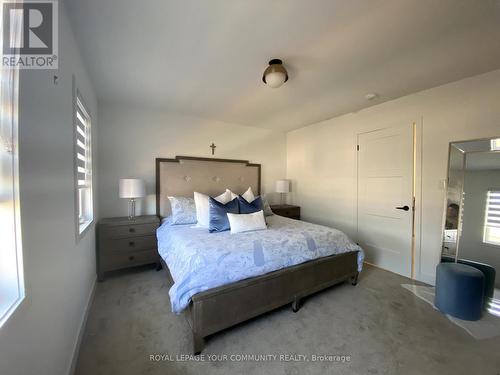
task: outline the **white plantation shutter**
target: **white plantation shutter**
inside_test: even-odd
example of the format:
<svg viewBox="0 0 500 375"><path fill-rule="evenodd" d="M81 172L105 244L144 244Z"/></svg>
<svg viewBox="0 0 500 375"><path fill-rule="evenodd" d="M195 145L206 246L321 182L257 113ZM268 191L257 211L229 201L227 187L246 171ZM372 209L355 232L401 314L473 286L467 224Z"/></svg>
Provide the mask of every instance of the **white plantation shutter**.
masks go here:
<svg viewBox="0 0 500 375"><path fill-rule="evenodd" d="M498 139L492 139L490 143L491 143L490 147L492 151L500 151L500 138L496 138Z"/></svg>
<svg viewBox="0 0 500 375"><path fill-rule="evenodd" d="M485 221L484 242L497 245L500 245L500 189L496 190L488 191L487 195L486 216Z"/></svg>
<svg viewBox="0 0 500 375"><path fill-rule="evenodd" d="M76 189L78 232L80 235L86 229L93 219L92 179L92 162L91 131L91 119L79 95L76 96L75 115L75 163Z"/></svg>
<svg viewBox="0 0 500 375"><path fill-rule="evenodd" d="M91 180L91 170L90 135L90 126L87 115L85 113L84 108L79 99L77 99L76 122L76 153L77 177L78 187L86 187L90 186Z"/></svg>

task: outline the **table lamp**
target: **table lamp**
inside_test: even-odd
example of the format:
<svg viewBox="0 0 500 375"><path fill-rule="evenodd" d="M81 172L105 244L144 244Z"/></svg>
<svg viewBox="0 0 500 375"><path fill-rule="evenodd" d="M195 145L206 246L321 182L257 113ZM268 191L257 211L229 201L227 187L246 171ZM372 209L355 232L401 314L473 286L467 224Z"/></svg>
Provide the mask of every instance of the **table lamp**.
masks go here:
<svg viewBox="0 0 500 375"><path fill-rule="evenodd" d="M143 180L139 179L120 179L119 184L119 194L120 198L124 198L129 199L128 216L129 220L135 220L135 201L137 198L141 198L145 196L145 184Z"/></svg>
<svg viewBox="0 0 500 375"><path fill-rule="evenodd" d="M280 180L276 181L276 192L280 193L281 200L281 204L284 204L284 194L289 193L290 191L290 184L289 180Z"/></svg>

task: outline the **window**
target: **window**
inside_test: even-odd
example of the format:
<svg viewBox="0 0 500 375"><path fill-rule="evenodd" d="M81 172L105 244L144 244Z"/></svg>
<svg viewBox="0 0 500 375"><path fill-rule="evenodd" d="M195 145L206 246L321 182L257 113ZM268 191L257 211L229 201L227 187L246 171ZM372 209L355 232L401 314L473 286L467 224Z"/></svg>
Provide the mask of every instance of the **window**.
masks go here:
<svg viewBox="0 0 500 375"><path fill-rule="evenodd" d="M90 116L80 96L77 91L75 105L75 171L76 197L77 227L78 239L93 221L93 205L92 182L92 166L91 131L91 121Z"/></svg>
<svg viewBox="0 0 500 375"><path fill-rule="evenodd" d="M484 239L483 242L500 246L500 189L493 191L488 191L487 195L487 199L485 221Z"/></svg>
<svg viewBox="0 0 500 375"><path fill-rule="evenodd" d="M498 139L491 139L490 143L491 143L490 147L491 151L500 151L500 138L496 138Z"/></svg>
<svg viewBox="0 0 500 375"><path fill-rule="evenodd" d="M22 259L19 190L18 163L18 69L7 69L0 67L0 325L1 327L24 298L24 283ZM17 38L21 35L19 31L19 25L13 24L11 28L11 38ZM3 36L0 35L0 56L2 49ZM0 20L2 16L3 0L0 4Z"/></svg>

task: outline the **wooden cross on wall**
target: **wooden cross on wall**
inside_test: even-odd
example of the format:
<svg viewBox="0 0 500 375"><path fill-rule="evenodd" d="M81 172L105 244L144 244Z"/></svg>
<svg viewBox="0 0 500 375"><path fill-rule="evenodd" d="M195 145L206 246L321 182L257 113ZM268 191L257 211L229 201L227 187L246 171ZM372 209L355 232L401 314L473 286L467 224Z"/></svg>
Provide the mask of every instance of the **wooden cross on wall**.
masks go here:
<svg viewBox="0 0 500 375"><path fill-rule="evenodd" d="M213 143L209 146L212 150L212 155L214 155L215 151L215 149L217 146L212 142Z"/></svg>

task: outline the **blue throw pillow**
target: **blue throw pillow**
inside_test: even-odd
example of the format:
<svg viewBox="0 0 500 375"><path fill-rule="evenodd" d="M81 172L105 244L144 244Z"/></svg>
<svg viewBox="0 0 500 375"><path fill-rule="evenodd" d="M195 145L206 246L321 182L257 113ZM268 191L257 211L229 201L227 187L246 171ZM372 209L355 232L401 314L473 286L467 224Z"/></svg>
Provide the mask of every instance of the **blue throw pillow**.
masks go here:
<svg viewBox="0 0 500 375"><path fill-rule="evenodd" d="M230 229L229 219L228 221L227 213L239 214L239 208L238 199L236 198L229 202L225 204L219 202L211 197L209 199L209 232L217 232L226 231Z"/></svg>
<svg viewBox="0 0 500 375"><path fill-rule="evenodd" d="M241 214L248 214L257 212L263 210L263 204L262 199L260 196L256 198L250 203L245 200L242 196L238 196L239 209Z"/></svg>

